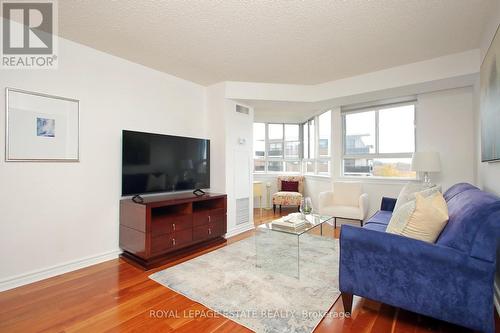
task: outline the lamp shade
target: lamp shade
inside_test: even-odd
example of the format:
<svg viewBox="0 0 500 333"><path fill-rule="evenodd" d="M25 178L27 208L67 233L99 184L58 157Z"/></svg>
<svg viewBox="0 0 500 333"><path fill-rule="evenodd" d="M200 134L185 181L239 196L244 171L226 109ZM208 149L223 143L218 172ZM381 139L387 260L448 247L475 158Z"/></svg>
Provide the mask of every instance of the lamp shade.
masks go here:
<svg viewBox="0 0 500 333"><path fill-rule="evenodd" d="M438 152L414 152L412 159L412 171L423 172L440 172L441 170L440 156Z"/></svg>

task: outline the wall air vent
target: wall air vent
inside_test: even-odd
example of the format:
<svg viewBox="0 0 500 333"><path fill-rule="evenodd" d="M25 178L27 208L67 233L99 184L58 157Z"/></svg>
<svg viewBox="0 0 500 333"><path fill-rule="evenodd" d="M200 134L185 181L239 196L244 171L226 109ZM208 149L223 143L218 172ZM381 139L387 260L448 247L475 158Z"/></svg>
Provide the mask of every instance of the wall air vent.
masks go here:
<svg viewBox="0 0 500 333"><path fill-rule="evenodd" d="M250 110L249 108L241 105L236 104L236 112L248 115Z"/></svg>
<svg viewBox="0 0 500 333"><path fill-rule="evenodd" d="M249 223L249 198L242 198L236 200L236 225L240 225L242 224Z"/></svg>

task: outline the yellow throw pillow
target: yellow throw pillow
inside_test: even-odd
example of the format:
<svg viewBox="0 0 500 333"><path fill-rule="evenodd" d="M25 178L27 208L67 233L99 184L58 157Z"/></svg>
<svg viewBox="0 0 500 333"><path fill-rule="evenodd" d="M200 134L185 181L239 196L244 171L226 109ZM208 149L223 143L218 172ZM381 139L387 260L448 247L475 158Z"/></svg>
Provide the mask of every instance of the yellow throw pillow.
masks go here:
<svg viewBox="0 0 500 333"><path fill-rule="evenodd" d="M438 192L426 198L419 193L416 194L416 200L415 209L409 218L407 223L400 235L432 243L436 241L441 232L447 224L449 218L447 205L443 195L439 192Z"/></svg>

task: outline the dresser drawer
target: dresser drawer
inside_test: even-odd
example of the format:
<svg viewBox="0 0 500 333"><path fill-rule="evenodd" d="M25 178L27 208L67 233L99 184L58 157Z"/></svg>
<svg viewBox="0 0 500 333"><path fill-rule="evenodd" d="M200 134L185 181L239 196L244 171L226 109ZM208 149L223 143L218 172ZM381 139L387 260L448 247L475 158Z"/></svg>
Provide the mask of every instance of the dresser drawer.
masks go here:
<svg viewBox="0 0 500 333"><path fill-rule="evenodd" d="M170 216L163 218L155 217L151 222L152 233L153 237L160 235L188 229L191 229L193 225L193 219L191 215L180 215L178 216Z"/></svg>
<svg viewBox="0 0 500 333"><path fill-rule="evenodd" d="M211 223L225 220L226 216L226 210L222 208L221 209L203 210L204 211L195 212L193 215L193 226L199 226Z"/></svg>
<svg viewBox="0 0 500 333"><path fill-rule="evenodd" d="M175 249L180 248L192 242L193 240L193 229L192 228L175 232L171 235L173 247Z"/></svg>
<svg viewBox="0 0 500 333"><path fill-rule="evenodd" d="M226 233L226 229L225 220L215 223L208 223L204 225L193 228L193 240L196 241L219 237Z"/></svg>
<svg viewBox="0 0 500 333"><path fill-rule="evenodd" d="M208 210L202 210L204 211L199 211L194 213L193 216L193 225L194 227L204 225L208 223L209 221L209 217L210 215Z"/></svg>
<svg viewBox="0 0 500 333"><path fill-rule="evenodd" d="M151 243L151 255L153 256L158 255L169 252L182 247L189 244L193 241L193 231L190 227L190 229L182 230L174 232L175 233L161 235L156 237L153 237Z"/></svg>
<svg viewBox="0 0 500 333"><path fill-rule="evenodd" d="M166 234L158 236L152 238L151 241L151 255L152 257L158 255L171 251L173 244L171 234Z"/></svg>
<svg viewBox="0 0 500 333"><path fill-rule="evenodd" d="M198 226L193 228L193 239L194 241L198 241L205 240L211 238L209 231L208 223L204 225Z"/></svg>

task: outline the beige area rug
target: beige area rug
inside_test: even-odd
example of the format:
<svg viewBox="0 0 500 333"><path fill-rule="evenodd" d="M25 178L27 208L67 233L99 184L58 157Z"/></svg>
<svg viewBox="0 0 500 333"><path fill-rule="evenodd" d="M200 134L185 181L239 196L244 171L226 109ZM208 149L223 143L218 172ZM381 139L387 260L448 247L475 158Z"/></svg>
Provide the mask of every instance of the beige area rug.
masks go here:
<svg viewBox="0 0 500 333"><path fill-rule="evenodd" d="M300 278L293 277L291 273L296 272L297 262L297 238L291 235L275 232L270 232L260 236L248 238L151 275L150 278L163 285L256 332L312 332L339 296L338 281L339 240L306 234L300 237L300 257L299 266Z"/></svg>

